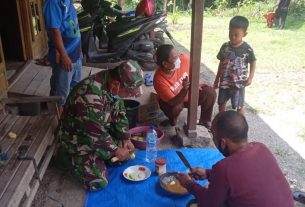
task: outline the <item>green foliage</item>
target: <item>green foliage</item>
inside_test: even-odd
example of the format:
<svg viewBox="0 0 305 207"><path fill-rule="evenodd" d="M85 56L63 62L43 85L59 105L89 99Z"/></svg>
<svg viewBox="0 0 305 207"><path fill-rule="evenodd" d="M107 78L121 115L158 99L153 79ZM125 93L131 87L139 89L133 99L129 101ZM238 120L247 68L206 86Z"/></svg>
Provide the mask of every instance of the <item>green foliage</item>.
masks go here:
<svg viewBox="0 0 305 207"><path fill-rule="evenodd" d="M214 6L218 9L223 9L227 8L229 4L229 0L217 0L214 2Z"/></svg>
<svg viewBox="0 0 305 207"><path fill-rule="evenodd" d="M191 25L191 13L178 11L174 13L168 13L167 19L169 23L176 25Z"/></svg>
<svg viewBox="0 0 305 207"><path fill-rule="evenodd" d="M293 16L303 18L301 19L305 20L305 0L296 0L292 2L291 1L290 11Z"/></svg>

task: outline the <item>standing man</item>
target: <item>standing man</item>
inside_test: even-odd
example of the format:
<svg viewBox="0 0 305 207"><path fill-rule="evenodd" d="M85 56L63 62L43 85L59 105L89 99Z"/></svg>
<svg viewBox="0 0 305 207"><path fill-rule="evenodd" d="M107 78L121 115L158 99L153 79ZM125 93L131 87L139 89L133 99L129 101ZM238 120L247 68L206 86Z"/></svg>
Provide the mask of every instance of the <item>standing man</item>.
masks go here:
<svg viewBox="0 0 305 207"><path fill-rule="evenodd" d="M290 0L277 0L276 5L275 3L274 8L276 8L275 13L275 27L279 29L284 29L285 24L287 15L288 13L289 6L290 4Z"/></svg>
<svg viewBox="0 0 305 207"><path fill-rule="evenodd" d="M81 57L81 43L80 32L77 17L77 13L73 5L70 0L46 0L43 8L45 20L45 22L49 40L49 53L48 57L51 63L52 69L52 75L50 81L51 88L50 93L51 96L63 96L64 100L59 103L60 113L69 93L72 89L81 79L81 70L82 66Z"/></svg>

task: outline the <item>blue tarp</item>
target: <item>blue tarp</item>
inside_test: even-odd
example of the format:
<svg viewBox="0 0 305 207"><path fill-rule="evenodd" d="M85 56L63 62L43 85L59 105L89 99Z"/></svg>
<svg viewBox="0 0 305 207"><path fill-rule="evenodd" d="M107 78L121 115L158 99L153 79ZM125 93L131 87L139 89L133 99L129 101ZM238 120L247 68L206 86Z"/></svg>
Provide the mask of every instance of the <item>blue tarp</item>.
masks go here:
<svg viewBox="0 0 305 207"><path fill-rule="evenodd" d="M136 158L127 162L122 165L114 167L108 167L109 177L109 185L103 190L95 192L88 192L86 200L85 207L164 207L185 207L188 201L194 198L192 195L180 196L173 195L163 190L159 184L159 178L154 171L154 163L145 162L145 151L136 151ZM172 149L170 150L166 150L158 151L158 157L164 157L167 161L167 172L185 172L188 170L184 165L175 152L177 150L181 151L189 161L192 166L197 166L209 169L217 162L224 157L215 149ZM128 167L133 165L143 165L148 167L152 172L151 177L144 181L138 182L127 181L122 175L124 170ZM200 184L204 185L206 181L201 181Z"/></svg>

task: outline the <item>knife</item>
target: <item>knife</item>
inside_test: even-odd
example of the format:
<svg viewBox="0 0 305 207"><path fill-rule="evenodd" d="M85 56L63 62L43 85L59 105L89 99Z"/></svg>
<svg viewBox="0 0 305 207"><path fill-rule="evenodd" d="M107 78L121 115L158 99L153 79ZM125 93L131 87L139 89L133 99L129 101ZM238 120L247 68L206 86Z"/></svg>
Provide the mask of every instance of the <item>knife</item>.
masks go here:
<svg viewBox="0 0 305 207"><path fill-rule="evenodd" d="M178 151L176 151L177 154L186 167L190 169L192 168L190 164L183 154L182 152Z"/></svg>

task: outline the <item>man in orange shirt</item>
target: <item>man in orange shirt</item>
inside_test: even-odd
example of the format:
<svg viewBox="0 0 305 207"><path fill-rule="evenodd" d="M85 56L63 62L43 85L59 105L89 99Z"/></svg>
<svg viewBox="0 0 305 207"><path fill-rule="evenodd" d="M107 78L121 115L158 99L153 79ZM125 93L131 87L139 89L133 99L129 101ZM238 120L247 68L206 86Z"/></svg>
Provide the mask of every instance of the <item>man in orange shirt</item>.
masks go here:
<svg viewBox="0 0 305 207"><path fill-rule="evenodd" d="M156 56L158 67L155 73L154 78L153 84L158 96L159 100L159 104L161 109L165 114L168 118L171 125L175 126L179 115L183 108L188 106L188 93L190 85L189 78L190 59L189 55L184 54L178 55L173 46L165 44L166 45L162 45L157 49ZM216 93L214 89L206 84L202 84L199 89L199 99L198 103L201 107L201 113L198 125L199 124L203 125L210 130L211 120L213 108L216 98Z"/></svg>

